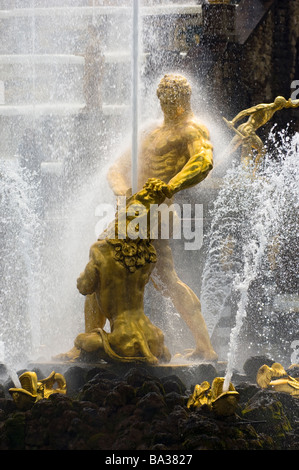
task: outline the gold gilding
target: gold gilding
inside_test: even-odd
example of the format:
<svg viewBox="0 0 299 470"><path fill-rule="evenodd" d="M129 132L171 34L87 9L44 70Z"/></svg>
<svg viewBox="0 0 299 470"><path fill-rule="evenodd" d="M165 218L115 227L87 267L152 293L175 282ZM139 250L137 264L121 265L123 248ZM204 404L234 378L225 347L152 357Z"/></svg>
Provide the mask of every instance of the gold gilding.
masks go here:
<svg viewBox="0 0 299 470"><path fill-rule="evenodd" d="M299 379L291 377L285 370L281 364L277 363L273 363L271 367L264 365L259 368L256 379L257 383L261 388L274 390L278 392L284 392L296 397L299 397Z"/></svg>
<svg viewBox="0 0 299 470"><path fill-rule="evenodd" d="M262 103L244 110L239 113L230 121L223 119L226 123L236 134L230 143L232 153L242 146L241 157L241 161L246 165L253 161L255 162L255 167L254 171L256 171L265 155L265 149L264 144L260 138L256 133L258 129L265 125L273 116L276 112L285 108L294 108L299 106L299 100L292 101L291 99L286 100L283 96L277 96L272 104ZM235 128L235 124L244 118L248 118L247 121ZM256 151L256 155L254 155L254 150Z"/></svg>
<svg viewBox="0 0 299 470"><path fill-rule="evenodd" d="M187 408L191 409L198 409L204 406L211 411L220 416L229 416L235 413L239 399L239 393L235 389L232 383L229 384L229 389L223 392L223 388L224 378L220 377L216 377L213 381L211 386L206 380L199 385L197 384L194 388L193 394L189 398L187 404Z"/></svg>
<svg viewBox="0 0 299 470"><path fill-rule="evenodd" d="M27 371L19 377L21 388L10 388L9 392L19 409L29 409L35 402L47 397L48 399L51 394L56 393L66 394L67 389L66 385L66 381L63 375L54 371L46 378L38 381L36 372Z"/></svg>

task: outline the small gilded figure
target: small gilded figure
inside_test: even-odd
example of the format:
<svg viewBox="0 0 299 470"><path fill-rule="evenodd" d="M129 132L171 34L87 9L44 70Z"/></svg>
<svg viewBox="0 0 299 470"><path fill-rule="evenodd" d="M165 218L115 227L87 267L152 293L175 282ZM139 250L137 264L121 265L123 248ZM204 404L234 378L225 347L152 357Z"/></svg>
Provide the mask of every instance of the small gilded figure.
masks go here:
<svg viewBox="0 0 299 470"><path fill-rule="evenodd" d="M264 144L260 138L256 133L258 129L265 125L273 116L276 112L285 108L294 108L299 106L299 100L286 99L278 95L272 103L262 103L244 110L239 113L230 121L224 120L227 124L236 134L230 144L232 153L242 146L241 156L241 160L245 165L247 164L255 159L255 170L256 170L265 154L265 149ZM244 118L248 118L247 121L235 128L235 124ZM253 155L253 149L256 150L256 156Z"/></svg>

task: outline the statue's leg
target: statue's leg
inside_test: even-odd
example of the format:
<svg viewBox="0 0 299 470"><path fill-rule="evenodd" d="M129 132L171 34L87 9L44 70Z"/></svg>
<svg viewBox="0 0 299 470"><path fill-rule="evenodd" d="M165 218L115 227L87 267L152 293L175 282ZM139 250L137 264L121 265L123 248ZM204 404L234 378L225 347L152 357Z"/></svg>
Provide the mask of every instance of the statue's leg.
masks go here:
<svg viewBox="0 0 299 470"><path fill-rule="evenodd" d="M254 172L257 170L260 164L266 153L266 150L263 143L261 139L260 139L256 134L255 139L252 145L257 151L257 154L255 162L255 167Z"/></svg>
<svg viewBox="0 0 299 470"><path fill-rule="evenodd" d="M88 341L94 340L94 344L97 344L96 350L100 347L99 343L99 338L92 331L98 328L103 328L106 322L106 318L103 314L99 307L95 294L91 294L86 296L85 301L84 311L85 315L85 333L79 334L75 341L74 346L71 350L66 353L59 354L53 358L55 359L65 361L74 361L79 358L81 353L81 349L85 348L81 345L86 343L89 344ZM95 347L91 341L92 346ZM87 348L86 351L90 351Z"/></svg>
<svg viewBox="0 0 299 470"><path fill-rule="evenodd" d="M106 322L106 318L101 310L97 301L96 295L95 293L87 295L85 299L84 311L85 319L85 332L87 333L97 328L103 328Z"/></svg>
<svg viewBox="0 0 299 470"><path fill-rule="evenodd" d="M229 153L229 154L233 154L242 144L242 138L237 135L238 136L234 136L230 143L229 148L230 148Z"/></svg>
<svg viewBox="0 0 299 470"><path fill-rule="evenodd" d="M75 347L86 352L94 352L98 350L103 348L103 344L102 340L101 335L98 334L96 330L88 333L82 333L77 336L75 340Z"/></svg>
<svg viewBox="0 0 299 470"><path fill-rule="evenodd" d="M246 168L250 165L253 160L254 156L253 157L253 152L251 143L247 143L247 144L242 145L241 157L241 161L244 167L245 168Z"/></svg>
<svg viewBox="0 0 299 470"><path fill-rule="evenodd" d="M193 356L208 360L217 360L217 355L212 346L207 328L202 314L200 301L191 288L180 280L175 270L171 249L167 240L160 240L155 243L158 258L157 265L152 274L152 279L155 286L166 297L170 298L174 306L191 331L194 337L196 346Z"/></svg>

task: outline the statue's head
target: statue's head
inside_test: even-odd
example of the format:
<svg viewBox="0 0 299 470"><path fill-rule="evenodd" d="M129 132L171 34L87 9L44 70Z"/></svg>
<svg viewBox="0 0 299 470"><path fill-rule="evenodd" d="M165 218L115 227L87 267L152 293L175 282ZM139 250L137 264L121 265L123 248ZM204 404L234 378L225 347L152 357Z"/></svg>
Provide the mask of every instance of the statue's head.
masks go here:
<svg viewBox="0 0 299 470"><path fill-rule="evenodd" d="M282 108L286 106L287 102L287 101L284 97L280 96L277 96L274 101L275 106Z"/></svg>
<svg viewBox="0 0 299 470"><path fill-rule="evenodd" d="M160 101L161 107L165 115L171 117L175 117L180 115L186 112L190 111L191 93L191 87L186 78L180 75L176 74L166 74L161 80L158 86L157 91L157 95Z"/></svg>

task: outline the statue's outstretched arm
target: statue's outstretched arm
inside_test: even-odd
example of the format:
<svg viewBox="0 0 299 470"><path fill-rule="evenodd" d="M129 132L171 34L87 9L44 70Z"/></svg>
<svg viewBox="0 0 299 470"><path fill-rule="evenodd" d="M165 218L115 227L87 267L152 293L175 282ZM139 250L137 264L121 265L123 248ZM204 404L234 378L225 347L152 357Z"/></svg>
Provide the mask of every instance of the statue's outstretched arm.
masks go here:
<svg viewBox="0 0 299 470"><path fill-rule="evenodd" d="M231 122L233 125L240 120L246 117L251 115L252 114L256 111L256 107L252 107L252 108L247 109L240 112L231 120Z"/></svg>
<svg viewBox="0 0 299 470"><path fill-rule="evenodd" d="M240 112L230 121L233 125L238 121L242 119L255 113L256 112L269 106L270 105L264 104L261 104L254 106L247 109L243 110Z"/></svg>
<svg viewBox="0 0 299 470"><path fill-rule="evenodd" d="M174 194L179 191L194 186L206 178L206 177L213 167L213 147L208 139L202 137L188 144L188 147L190 158L181 171L170 180L168 184Z"/></svg>

